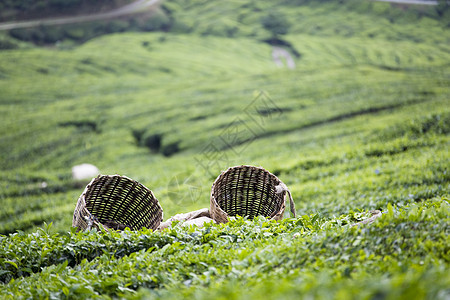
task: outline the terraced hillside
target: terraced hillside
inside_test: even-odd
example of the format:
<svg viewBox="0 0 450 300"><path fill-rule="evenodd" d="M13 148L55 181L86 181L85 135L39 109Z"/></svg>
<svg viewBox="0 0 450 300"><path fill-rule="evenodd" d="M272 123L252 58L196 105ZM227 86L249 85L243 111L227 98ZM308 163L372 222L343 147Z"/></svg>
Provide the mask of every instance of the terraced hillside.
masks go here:
<svg viewBox="0 0 450 300"><path fill-rule="evenodd" d="M98 0L94 1L72 0L71 1L57 0L50 1L46 0L35 1L17 0L14 1L6 0L0 3L0 21L4 22L7 21L11 21L23 19L35 19L45 17L53 17L55 16L93 13L104 10L111 10L112 8L126 4L130 2L130 0L120 0L108 1Z"/></svg>
<svg viewBox="0 0 450 300"><path fill-rule="evenodd" d="M0 52L0 196L2 207L0 214L0 279L7 283L0 286L0 296L55 296L194 297L254 298L269 294L294 298L299 294L334 298L444 299L449 295L448 262L449 123L450 35L444 21L425 12L421 15L383 3L341 4L332 1L320 4L288 1L274 8L272 2L165 1L163 9L174 21L171 32L126 33L103 36L71 49L28 47ZM284 181L292 192L300 218L278 224L260 219L254 222L239 219L228 225L216 225L201 229L175 229L160 233L68 233L76 202L85 184L71 181L71 166L85 162L97 165L103 174L122 174L141 182L153 191L163 207L165 219L175 214L209 206L210 186L223 169L242 164L263 166ZM276 41L260 22L269 9L275 9L291 23L287 34L277 37L294 56L296 69L277 67L272 58L272 46L265 41ZM343 226L367 218L374 208L386 212L379 221L365 228ZM48 231L36 229L45 222L54 224Z"/></svg>

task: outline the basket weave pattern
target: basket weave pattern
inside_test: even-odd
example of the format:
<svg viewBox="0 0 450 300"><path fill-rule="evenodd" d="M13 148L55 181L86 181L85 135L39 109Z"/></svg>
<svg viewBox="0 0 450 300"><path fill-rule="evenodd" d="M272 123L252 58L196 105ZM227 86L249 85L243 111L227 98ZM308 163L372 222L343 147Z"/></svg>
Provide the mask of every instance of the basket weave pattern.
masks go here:
<svg viewBox="0 0 450 300"><path fill-rule="evenodd" d="M124 176L114 175L100 175L92 180L86 187L84 191L79 198L74 213L72 226L82 230L91 227L93 219L98 228L98 222L107 228L121 229L128 227L132 230L138 230L144 227L155 230L157 229L163 218L163 211L158 201L150 190L138 182Z"/></svg>
<svg viewBox="0 0 450 300"><path fill-rule="evenodd" d="M219 175L212 186L210 201L211 206L210 210L212 218L217 222L224 223L228 222L228 216L234 216L238 215L252 219L257 216L261 215L273 219L278 220L282 219L285 208L286 190L279 190L277 186L286 186L274 175L263 168L242 165L230 168Z"/></svg>

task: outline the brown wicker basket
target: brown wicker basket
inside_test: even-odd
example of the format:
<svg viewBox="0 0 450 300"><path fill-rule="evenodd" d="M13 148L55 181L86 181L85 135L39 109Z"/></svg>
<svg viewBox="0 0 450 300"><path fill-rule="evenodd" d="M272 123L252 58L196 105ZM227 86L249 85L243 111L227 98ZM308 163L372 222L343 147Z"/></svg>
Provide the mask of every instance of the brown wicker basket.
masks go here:
<svg viewBox="0 0 450 300"><path fill-rule="evenodd" d="M155 230L157 229L163 218L163 211L158 201L150 190L138 182L124 176L114 175L99 175L88 184L78 200L74 213L72 226L82 230L89 229L94 226L98 228L101 226L106 229L115 229L121 230L128 226L132 230L138 230L144 227Z"/></svg>
<svg viewBox="0 0 450 300"><path fill-rule="evenodd" d="M211 216L217 223L224 223L228 222L228 217L238 215L244 217L253 218L260 215L267 217L271 219L279 220L283 218L283 214L286 206L285 202L287 193L289 195L291 212L294 217L296 216L294 203L291 196L290 192L284 183L280 181L277 177L265 169L258 167L243 165L232 167L221 173L215 181L212 186L210 201L210 210Z"/></svg>

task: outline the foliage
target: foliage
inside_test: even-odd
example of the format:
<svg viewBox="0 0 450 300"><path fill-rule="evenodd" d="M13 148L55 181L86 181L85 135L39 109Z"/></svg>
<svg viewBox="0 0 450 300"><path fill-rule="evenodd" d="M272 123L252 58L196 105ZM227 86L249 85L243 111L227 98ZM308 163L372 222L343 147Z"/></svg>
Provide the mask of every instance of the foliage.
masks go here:
<svg viewBox="0 0 450 300"><path fill-rule="evenodd" d="M275 12L271 12L261 20L263 27L272 33L273 36L282 35L287 33L290 26L290 25L286 19L286 17L279 13Z"/></svg>
<svg viewBox="0 0 450 300"><path fill-rule="evenodd" d="M146 31L167 31L169 28L171 24L171 20L170 19L163 10L157 10L146 22L143 26L143 30Z"/></svg>
<svg viewBox="0 0 450 300"><path fill-rule="evenodd" d="M161 9L171 22L167 32L124 33L102 36L79 45L38 48L5 35L0 37L8 49L0 51L0 235L0 298L235 298L263 298L444 299L449 297L448 257L449 209L449 66L448 34L441 19L427 11L402 11L387 4L363 1L351 8L352 1L284 1L275 7L292 25L279 42L302 55L295 56L295 70L275 66L261 20L274 5L272 1L198 1L166 0ZM139 181L152 190L161 203L166 219L173 215L209 206L210 187L221 171L236 164L262 165L286 183L293 195L299 217L275 223L262 218L251 221L239 218L225 225L212 225L202 229L177 227L161 232L69 232L75 204L85 185L71 180L71 165L93 163L105 174L122 174ZM104 28L88 25L67 28L72 36L83 41L84 34L100 35ZM382 217L370 225L354 227L348 225L368 218L371 210L382 210ZM125 25L116 20L114 30L124 31ZM39 229L46 221L54 226ZM58 28L53 31L56 40Z"/></svg>
<svg viewBox="0 0 450 300"><path fill-rule="evenodd" d="M44 230L28 235L13 235L2 239L2 249L9 249L2 257L2 274L9 274L11 269L32 271L41 269L40 273L14 280L0 289L1 293L19 298L36 297L63 297L67 295L84 298L114 296L124 297L148 295L162 297L188 297L229 296L235 299L255 297L278 282L283 285L275 288L276 293L292 298L299 294L318 296L322 298L335 297L344 292L350 295L364 295L371 298L380 293L388 298L417 296L433 299L444 298L449 282L448 277L444 276L448 259L449 204L446 199L434 199L424 203L415 204L399 209L389 206L385 216L371 225L358 227L341 226L348 216L327 220L316 215L284 220L279 223L260 218L251 221L239 218L227 224L209 225L202 229L176 227L156 233L146 230L139 232L107 233L91 232L74 234L67 236L51 235ZM404 288L389 290L400 279ZM69 253L77 257L75 264L73 259L64 256ZM43 250L36 249L35 244L44 245ZM152 289L135 292L140 287ZM369 273L372 280L365 279ZM61 259L54 260L55 255Z"/></svg>
<svg viewBox="0 0 450 300"><path fill-rule="evenodd" d="M161 7L147 14L140 14L123 17L119 20L103 21L57 26L42 26L30 29L15 29L10 31L10 36L21 41L31 42L38 45L82 43L88 40L105 34L128 31L135 32L160 31L178 33L192 33L224 37L250 37L273 42L286 43L277 37L288 32L299 34L305 33L317 35L350 37L355 36L370 37L387 36L391 39L403 39L403 34L408 39L414 39L421 42L430 38L426 29L413 25L432 20L437 23L444 29L448 27L448 5L442 1L436 6L395 6L385 3L372 1L338 0L311 1L307 0L284 0L281 5L268 1L235 3L194 1L190 4L181 0L167 0L162 3ZM10 9L17 5L21 7L20 13L5 9L5 18L13 19L17 15L24 14L30 18L41 18L43 14L48 18L58 13L87 14L107 10L126 3L131 0L101 1L85 1L79 0L63 1L63 5L44 0L24 3L15 1L5 5ZM401 24L410 28L402 33L387 31L383 29L390 24ZM328 13L338 12L334 18L322 18L323 12ZM317 5L325 7L325 11L315 14L314 9L318 9ZM268 30L271 34L270 39L267 35ZM196 19L190 16L196 14ZM298 50L291 49L294 53Z"/></svg>
<svg viewBox="0 0 450 300"><path fill-rule="evenodd" d="M160 150L161 146L162 137L164 137L160 134L151 134L147 133L142 137L142 141L140 141L140 144L147 147L153 151L157 152Z"/></svg>
<svg viewBox="0 0 450 300"><path fill-rule="evenodd" d="M40 0L36 1L24 0L3 0L0 4L0 8L2 11L0 14L0 20L2 21L27 17L32 18L41 17L44 15L50 16L71 13L73 14L74 11L85 12L87 11L94 12L106 7L113 8L114 6L123 5L131 0L116 0L112 1L108 0Z"/></svg>

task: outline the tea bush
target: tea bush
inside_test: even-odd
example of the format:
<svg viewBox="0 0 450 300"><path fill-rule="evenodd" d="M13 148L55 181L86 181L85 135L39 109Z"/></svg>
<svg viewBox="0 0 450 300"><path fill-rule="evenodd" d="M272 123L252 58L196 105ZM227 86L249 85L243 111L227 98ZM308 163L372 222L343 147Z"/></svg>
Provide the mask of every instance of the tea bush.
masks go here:
<svg viewBox="0 0 450 300"><path fill-rule="evenodd" d="M204 298L449 299L448 255L449 213L449 65L448 36L444 22L427 8L403 10L385 3L342 1L291 1L275 2L177 1L163 2L162 8L174 25L166 32L124 33L101 36L78 45L39 48L4 36L0 38L17 46L0 52L0 281L0 298ZM221 172L231 166L244 164L261 166L275 174L290 188L299 217L276 222L260 218L253 220L238 218L227 224L187 228L175 227L164 231L80 232L70 231L73 211L85 184L71 180L71 166L91 162L104 174L121 174L137 180L153 191L164 210L164 218L209 206L211 185ZM270 34L262 27L261 17L275 7L292 24L287 34L276 43L294 54L295 70L276 66L271 55ZM82 37L85 31L99 36L102 28L84 24L71 30L74 37ZM371 216L371 210L382 210L382 216L370 225L350 226ZM149 151L145 144L159 151Z"/></svg>

